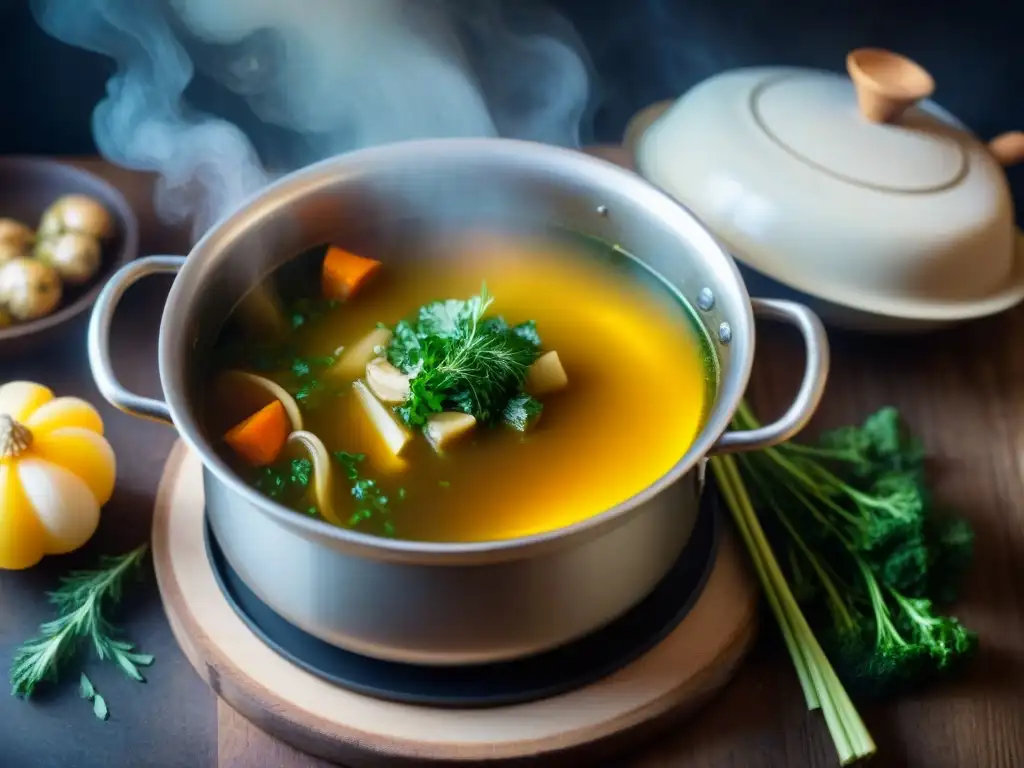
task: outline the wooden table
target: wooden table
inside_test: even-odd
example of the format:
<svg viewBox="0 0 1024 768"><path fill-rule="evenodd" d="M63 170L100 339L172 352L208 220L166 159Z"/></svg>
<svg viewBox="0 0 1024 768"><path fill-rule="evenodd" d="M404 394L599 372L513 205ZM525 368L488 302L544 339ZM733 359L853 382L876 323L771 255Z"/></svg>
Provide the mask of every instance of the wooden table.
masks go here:
<svg viewBox="0 0 1024 768"><path fill-rule="evenodd" d="M832 333L833 367L829 388L814 427L846 424L887 403L900 407L942 467L936 488L943 500L962 509L977 528L977 563L957 614L981 634L983 649L973 668L959 680L895 702L862 709L881 750L873 765L981 768L1024 765L1024 461L1024 397L1018 391L1024 372L1024 308L997 318L933 336L904 340L864 339ZM100 723L78 697L73 679L30 704L0 695L0 766L61 768L203 768L318 768L323 765L263 735L213 698L174 644L151 577L124 602L123 625L131 638L157 657L146 686L131 682L107 664L87 668L112 709L111 721ZM147 539L155 487L174 437L173 430L120 414L102 403L87 369L83 319L60 345L28 359L1 362L0 380L28 379L44 383L59 393L81 396L100 406L120 463L118 491L105 511L99 532L85 550L25 572L0 574L0 655L6 665L14 649L50 614L42 595L68 567L92 564L98 553L119 553ZM768 630L736 680L701 713L617 765L632 768L834 766L836 757L819 714L806 713L794 673L772 630ZM122 381L136 392L157 395L156 332L169 281L154 277L129 291L116 320L114 351ZM758 356L751 399L766 419L788 402L803 364L799 340L785 330L766 325L759 329ZM162 226L152 213L152 179L91 160L80 163L122 188L141 218L144 254L185 252L187 233Z"/></svg>

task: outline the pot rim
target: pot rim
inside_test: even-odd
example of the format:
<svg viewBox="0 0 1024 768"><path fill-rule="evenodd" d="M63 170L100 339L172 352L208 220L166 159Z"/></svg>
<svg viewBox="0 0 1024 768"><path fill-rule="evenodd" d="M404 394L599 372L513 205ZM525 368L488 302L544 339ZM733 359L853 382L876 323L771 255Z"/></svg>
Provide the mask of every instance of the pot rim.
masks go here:
<svg viewBox="0 0 1024 768"><path fill-rule="evenodd" d="M755 328L750 296L734 259L692 211L632 171L581 151L508 138L440 138L404 141L357 150L317 162L285 176L258 191L212 227L194 246L172 285L161 318L158 341L159 376L170 417L181 438L201 459L204 470L263 513L307 537L325 537L334 544L378 559L397 558L407 562L495 561L526 557L599 535L628 521L630 513L670 487L705 459L728 426L749 381L754 358ZM223 251L254 220L295 204L298 200L344 177L355 179L372 176L377 168L410 165L428 156L432 163L478 157L562 173L594 188L617 189L678 235L708 262L743 315L729 318L733 336L729 374L721 379L707 419L685 453L662 476L620 503L576 523L535 534L496 541L468 542L428 542L385 538L346 529L300 515L248 486L201 436L201 424L193 415L179 359L189 341L179 328L183 321L179 306L212 266L205 254Z"/></svg>

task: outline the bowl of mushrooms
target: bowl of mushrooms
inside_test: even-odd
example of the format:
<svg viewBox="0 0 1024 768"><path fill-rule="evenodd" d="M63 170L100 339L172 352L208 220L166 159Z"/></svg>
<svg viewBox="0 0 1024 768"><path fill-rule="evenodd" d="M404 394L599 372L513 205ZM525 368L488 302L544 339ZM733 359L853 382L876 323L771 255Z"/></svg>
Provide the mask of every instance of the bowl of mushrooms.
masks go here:
<svg viewBox="0 0 1024 768"><path fill-rule="evenodd" d="M107 278L120 266L136 257L138 246L138 226L132 210L117 190L95 175L56 161L25 158L4 158L0 160L0 356L27 353L50 340L91 306Z"/></svg>

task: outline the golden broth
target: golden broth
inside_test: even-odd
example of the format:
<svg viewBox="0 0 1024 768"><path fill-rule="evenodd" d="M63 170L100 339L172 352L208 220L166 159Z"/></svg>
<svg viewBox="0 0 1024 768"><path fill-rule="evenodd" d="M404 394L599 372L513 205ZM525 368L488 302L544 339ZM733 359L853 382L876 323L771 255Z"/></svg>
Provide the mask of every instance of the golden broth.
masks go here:
<svg viewBox="0 0 1024 768"><path fill-rule="evenodd" d="M540 533L579 522L628 499L658 479L680 459L699 432L714 384L715 366L706 339L682 300L631 258L592 241L509 237L470 237L419 249L415 257L384 259L384 267L357 297L297 329L294 343L305 355L324 355L358 340L380 323L391 327L433 300L476 296L484 282L495 301L487 315L502 315L511 325L534 319L545 350L557 350L570 382L566 390L543 399L544 411L536 427L524 434L502 426L477 426L470 438L438 456L420 434L403 451L404 469L388 459L363 417L349 385L304 412L305 428L319 436L329 450L367 454L359 473L374 480L388 497L393 535L402 539L447 542L489 541ZM342 465L335 463L335 507L344 520L356 509ZM207 421L221 435L228 425L224 403L213 403ZM372 518L359 524L359 530L382 534L382 520ZM298 511L309 511L311 496L288 502Z"/></svg>

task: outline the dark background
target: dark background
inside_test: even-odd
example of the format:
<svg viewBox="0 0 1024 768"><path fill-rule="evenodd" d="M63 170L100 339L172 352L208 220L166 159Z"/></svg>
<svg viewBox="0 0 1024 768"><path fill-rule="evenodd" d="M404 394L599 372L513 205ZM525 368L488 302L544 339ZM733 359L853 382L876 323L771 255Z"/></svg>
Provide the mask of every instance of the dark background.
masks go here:
<svg viewBox="0 0 1024 768"><path fill-rule="evenodd" d="M929 3L896 0L548 0L572 21L583 39L596 71L593 127L584 139L617 142L630 115L653 101L676 96L704 78L728 68L753 65L791 65L843 70L846 51L859 46L885 47L915 58L933 73L938 86L934 98L986 139L1004 131L1024 128L1024 5L999 0L935 0ZM0 0L0 79L5 93L0 111L0 154L84 155L97 152L90 133L90 115L114 69L111 60L64 44L46 35L33 20L27 0ZM193 103L234 121L244 129L253 119L246 104L221 86L198 75L186 94ZM1020 218L1024 218L1024 165L1008 171ZM263 128L261 136L250 135L258 149L288 140Z"/></svg>
<svg viewBox="0 0 1024 768"><path fill-rule="evenodd" d="M866 45L892 48L922 62L937 78L936 99L986 138L1008 129L1024 129L1024 5L990 0L914 2L906 0L551 0L574 24L584 40L599 76L595 126L597 140L617 140L632 113L653 101L674 96L717 71L738 66L786 64L841 70L847 50ZM109 59L62 44L41 31L31 16L28 0L0 0L0 82L5 92L0 110L0 153L87 154L95 152L89 129L90 115L113 68ZM199 78L188 95L198 103L212 105L245 125L245 110L224 90Z"/></svg>

